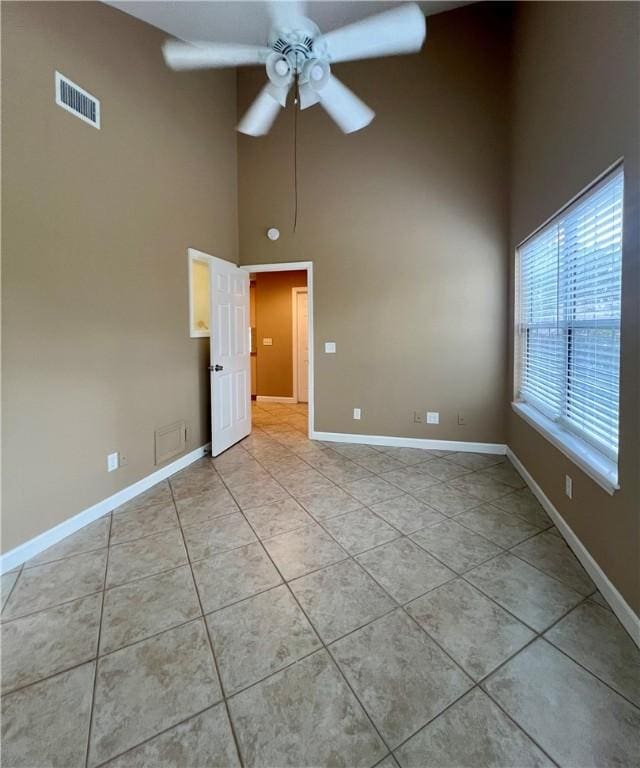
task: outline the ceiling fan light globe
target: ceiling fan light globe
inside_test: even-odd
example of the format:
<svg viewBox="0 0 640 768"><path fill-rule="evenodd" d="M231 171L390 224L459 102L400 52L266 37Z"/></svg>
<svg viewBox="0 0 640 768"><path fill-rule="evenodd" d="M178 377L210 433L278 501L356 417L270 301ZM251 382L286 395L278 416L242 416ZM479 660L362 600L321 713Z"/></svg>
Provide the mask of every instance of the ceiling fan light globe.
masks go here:
<svg viewBox="0 0 640 768"><path fill-rule="evenodd" d="M317 58L306 61L302 68L301 77L301 82L308 84L310 88L316 91L320 91L325 85L329 79L331 74L330 67L326 61Z"/></svg>
<svg viewBox="0 0 640 768"><path fill-rule="evenodd" d="M292 80L292 76L291 67L286 57L279 53L273 52L268 58L266 64L266 72L269 80L277 89L287 88L290 84Z"/></svg>

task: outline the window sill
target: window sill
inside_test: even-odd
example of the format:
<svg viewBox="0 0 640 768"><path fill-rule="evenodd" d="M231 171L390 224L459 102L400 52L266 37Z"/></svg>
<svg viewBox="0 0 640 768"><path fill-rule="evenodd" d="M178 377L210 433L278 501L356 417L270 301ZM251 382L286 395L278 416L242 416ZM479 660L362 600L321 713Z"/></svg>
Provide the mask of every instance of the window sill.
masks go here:
<svg viewBox="0 0 640 768"><path fill-rule="evenodd" d="M611 495L619 489L617 464L606 457L582 440L570 433L529 405L521 402L512 402L512 407L515 412L550 442L607 492Z"/></svg>

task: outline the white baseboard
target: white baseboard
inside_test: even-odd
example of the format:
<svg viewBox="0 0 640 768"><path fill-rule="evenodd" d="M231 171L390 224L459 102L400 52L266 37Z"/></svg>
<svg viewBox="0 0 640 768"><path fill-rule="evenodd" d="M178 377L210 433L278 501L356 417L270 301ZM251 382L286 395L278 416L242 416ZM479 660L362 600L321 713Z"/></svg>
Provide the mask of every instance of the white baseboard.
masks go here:
<svg viewBox="0 0 640 768"><path fill-rule="evenodd" d="M636 644L640 646L640 619L611 582L604 572L561 515L512 450L507 448L507 456L550 517L567 543L629 634Z"/></svg>
<svg viewBox="0 0 640 768"><path fill-rule="evenodd" d="M287 397L265 396L256 396L256 401L258 402L279 403L294 404L298 402L297 398L293 397Z"/></svg>
<svg viewBox="0 0 640 768"><path fill-rule="evenodd" d="M142 493L154 485L188 466L205 455L211 444L207 444L196 449L107 498L97 503L39 535L0 556L0 574L9 571L75 532L121 505Z"/></svg>
<svg viewBox="0 0 640 768"><path fill-rule="evenodd" d="M459 452L472 452L504 455L507 450L506 445L502 444L471 442L454 441L419 438L412 438L328 432L313 431L310 439L333 442L353 443L394 447L403 447L423 449L434 449Z"/></svg>

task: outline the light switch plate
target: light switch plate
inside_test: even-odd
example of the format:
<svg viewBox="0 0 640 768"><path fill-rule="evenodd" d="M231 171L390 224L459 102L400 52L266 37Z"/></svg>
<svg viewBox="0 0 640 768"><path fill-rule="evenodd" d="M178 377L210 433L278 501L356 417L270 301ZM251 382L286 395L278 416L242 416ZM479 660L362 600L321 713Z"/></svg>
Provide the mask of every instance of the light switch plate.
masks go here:
<svg viewBox="0 0 640 768"><path fill-rule="evenodd" d="M271 346L273 345L273 341L272 338L263 338L263 345L266 346Z"/></svg>
<svg viewBox="0 0 640 768"><path fill-rule="evenodd" d="M427 412L426 417L426 423L431 424L439 424L439 412Z"/></svg>
<svg viewBox="0 0 640 768"><path fill-rule="evenodd" d="M119 465L118 456L118 452L114 452L107 456L107 468L108 472L111 472L117 470Z"/></svg>
<svg viewBox="0 0 640 768"><path fill-rule="evenodd" d="M353 419L358 420L362 419L361 418L361 409L359 408L354 408L353 411Z"/></svg>
<svg viewBox="0 0 640 768"><path fill-rule="evenodd" d="M566 496L570 499L572 499L572 479L569 475L565 475L565 492Z"/></svg>
<svg viewBox="0 0 640 768"><path fill-rule="evenodd" d="M334 342L325 342L324 349L325 347L325 353L330 354L336 353L336 343Z"/></svg>

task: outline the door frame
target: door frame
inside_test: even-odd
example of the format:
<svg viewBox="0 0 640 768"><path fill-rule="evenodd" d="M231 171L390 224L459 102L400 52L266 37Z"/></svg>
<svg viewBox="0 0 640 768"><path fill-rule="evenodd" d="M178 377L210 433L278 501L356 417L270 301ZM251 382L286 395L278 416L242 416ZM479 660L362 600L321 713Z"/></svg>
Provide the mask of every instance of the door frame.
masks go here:
<svg viewBox="0 0 640 768"><path fill-rule="evenodd" d="M308 305L308 289L306 285L305 287L294 287L291 289L292 293L292 372L292 395L295 401L298 402L298 383L299 379L298 374L298 349L299 345L298 334L298 296L306 293Z"/></svg>
<svg viewBox="0 0 640 768"><path fill-rule="evenodd" d="M310 438L314 431L314 359L315 355L314 340L313 286L313 261L301 261L299 262L286 262L246 265L239 265L241 269L251 273L268 272L301 271L306 271L307 275L308 313L308 344L310 352L309 358L308 379L308 437Z"/></svg>

